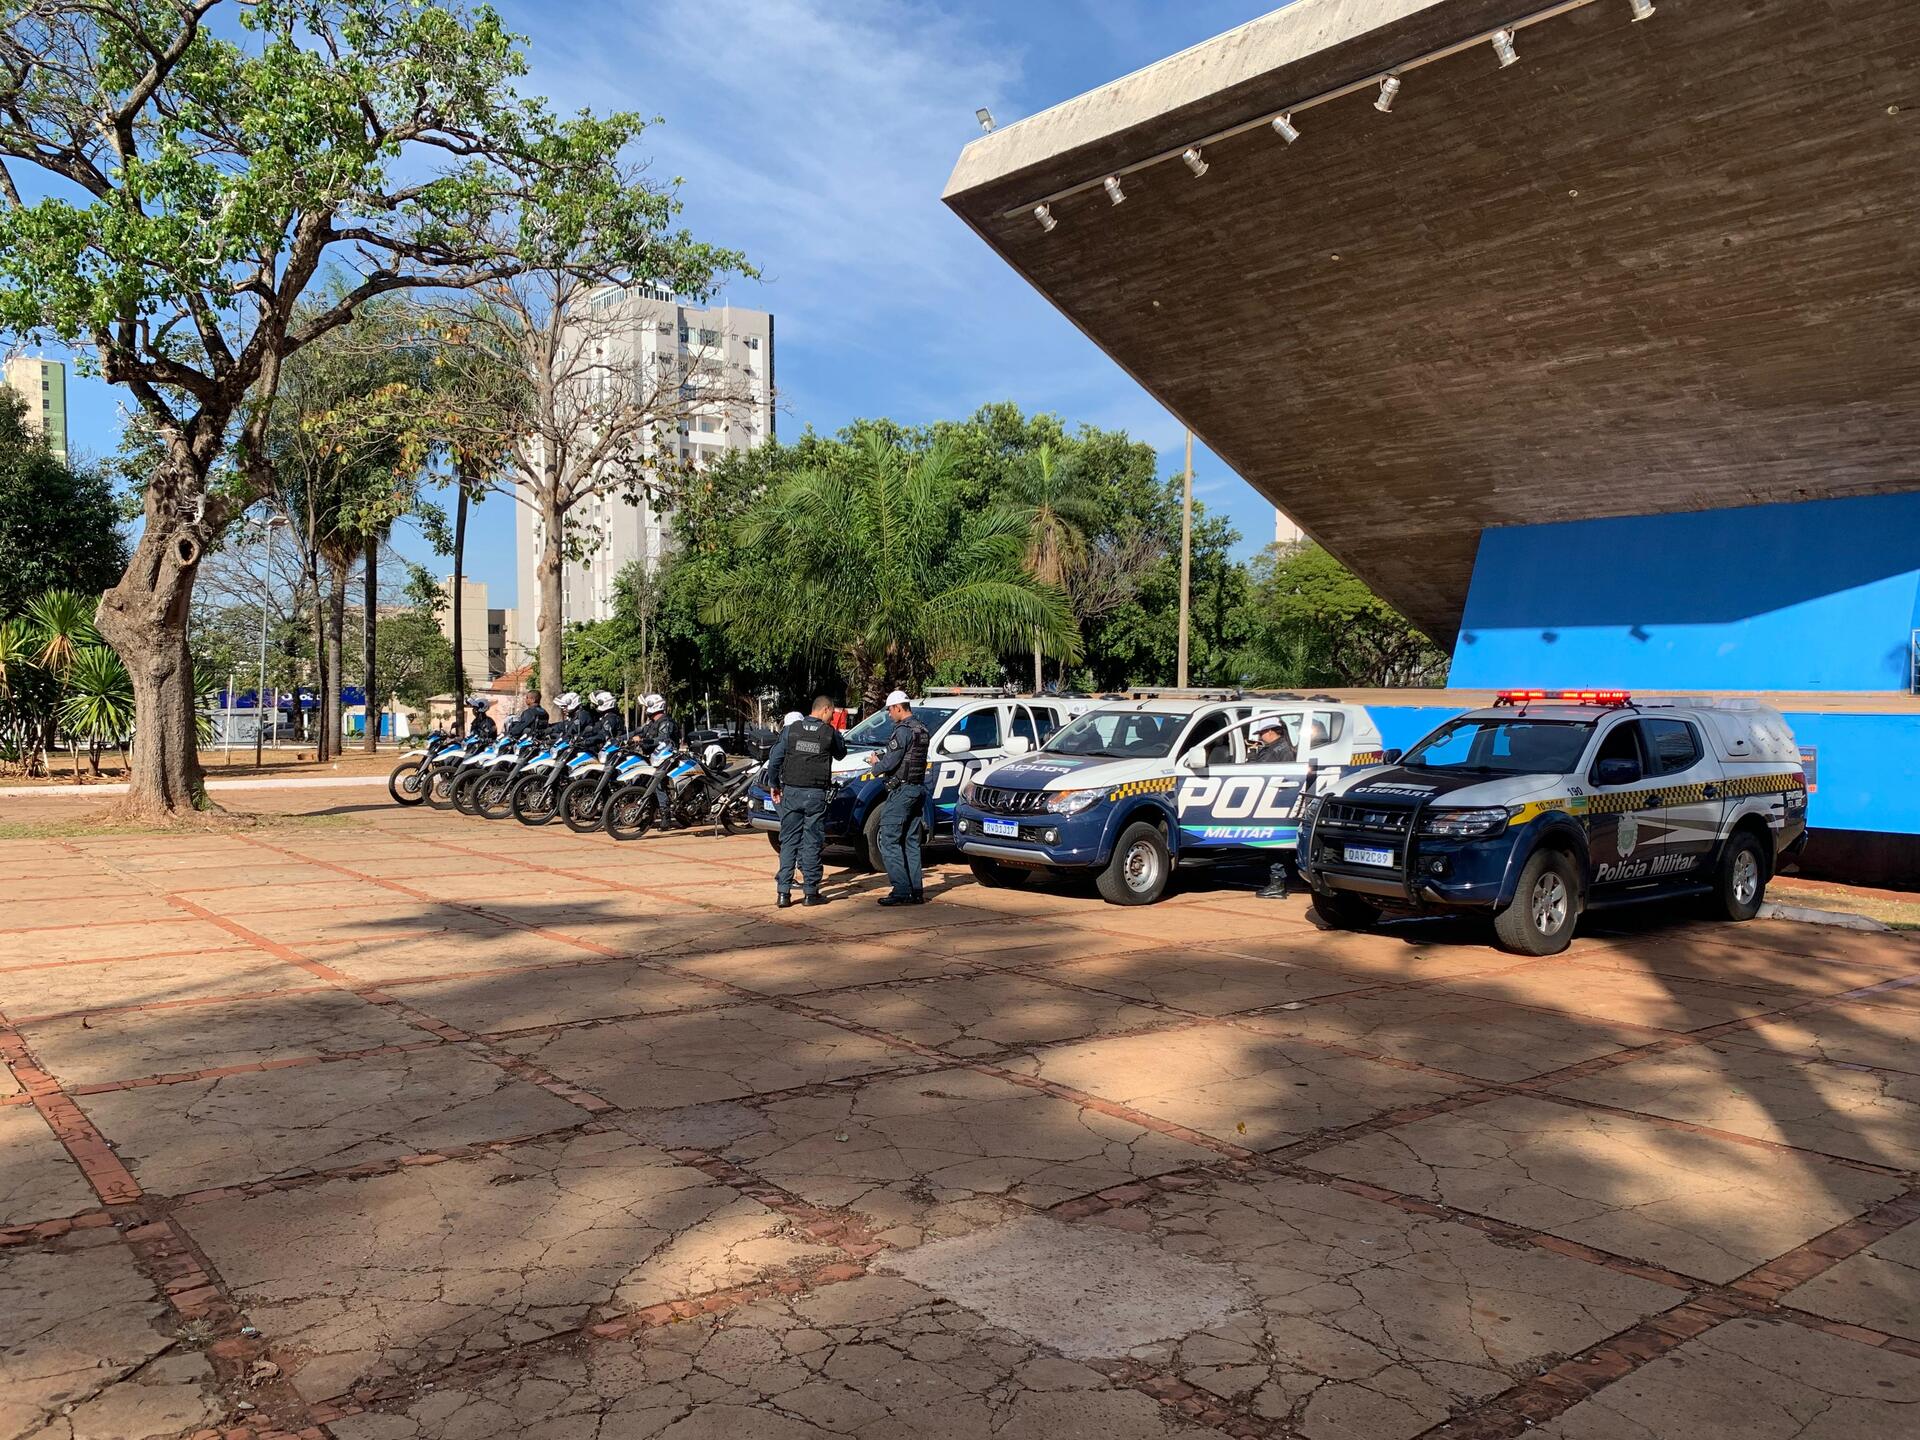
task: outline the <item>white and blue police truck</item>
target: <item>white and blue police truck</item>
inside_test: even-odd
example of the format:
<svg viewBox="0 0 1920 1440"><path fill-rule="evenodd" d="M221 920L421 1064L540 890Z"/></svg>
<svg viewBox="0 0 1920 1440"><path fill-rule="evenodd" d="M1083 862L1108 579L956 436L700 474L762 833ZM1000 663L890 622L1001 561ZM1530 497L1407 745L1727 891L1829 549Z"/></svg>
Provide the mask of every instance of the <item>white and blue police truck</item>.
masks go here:
<svg viewBox="0 0 1920 1440"><path fill-rule="evenodd" d="M989 885L1015 885L1038 873L1093 873L1103 897L1118 904L1149 904L1163 895L1175 867L1290 859L1296 848L1303 800L1358 767L1380 763L1383 756L1380 732L1366 708L1325 697L1233 694L1202 698L1146 698L1103 703L1062 728L1033 754L1010 758L964 781L954 819L955 841L978 879ZM1271 725L1285 733L1295 756L1291 761L1253 760L1259 733Z"/></svg>
<svg viewBox="0 0 1920 1440"><path fill-rule="evenodd" d="M1758 913L1769 877L1806 841L1807 784L1796 739L1778 710L1748 700L1640 700L1621 691L1502 691L1495 706L1450 719L1407 752L1388 751L1389 766L1344 781L1309 804L1298 860L1320 918L1338 928L1361 928L1384 916L1473 912L1491 918L1498 942L1519 954L1548 955L1565 949L1584 910L1690 894L1708 897L1719 916L1742 921Z"/></svg>
<svg viewBox="0 0 1920 1440"><path fill-rule="evenodd" d="M956 806L964 780L986 766L1035 751L1065 724L1102 702L1092 697L1043 695L1027 696L936 692L910 702L913 712L929 732L922 838L924 845L951 844ZM895 725L887 711L879 708L846 732L847 756L834 764L825 827L827 844L851 847L863 863L875 864L875 838L887 778L870 770L870 762L890 739ZM750 823L778 847L779 811L761 777L749 789Z"/></svg>

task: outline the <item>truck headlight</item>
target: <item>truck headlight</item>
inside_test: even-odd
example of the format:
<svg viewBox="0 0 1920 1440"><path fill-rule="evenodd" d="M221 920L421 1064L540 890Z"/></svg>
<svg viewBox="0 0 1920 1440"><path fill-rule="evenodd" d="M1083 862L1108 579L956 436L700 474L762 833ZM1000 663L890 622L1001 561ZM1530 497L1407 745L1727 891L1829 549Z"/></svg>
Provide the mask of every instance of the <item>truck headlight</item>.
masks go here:
<svg viewBox="0 0 1920 1440"><path fill-rule="evenodd" d="M1081 813L1102 799L1105 793L1102 789L1079 789L1048 792L1044 805L1047 812L1074 816Z"/></svg>
<svg viewBox="0 0 1920 1440"><path fill-rule="evenodd" d="M962 781L959 788L959 797L961 801L969 803L974 802L977 791L976 775L970 772Z"/></svg>
<svg viewBox="0 0 1920 1440"><path fill-rule="evenodd" d="M1307 797L1302 806L1301 813L1301 829L1309 828L1317 816L1325 797L1318 795Z"/></svg>
<svg viewBox="0 0 1920 1440"><path fill-rule="evenodd" d="M1422 835L1451 837L1478 837L1492 834L1506 827L1510 818L1510 811L1505 807L1440 810L1430 811L1424 818L1421 828Z"/></svg>

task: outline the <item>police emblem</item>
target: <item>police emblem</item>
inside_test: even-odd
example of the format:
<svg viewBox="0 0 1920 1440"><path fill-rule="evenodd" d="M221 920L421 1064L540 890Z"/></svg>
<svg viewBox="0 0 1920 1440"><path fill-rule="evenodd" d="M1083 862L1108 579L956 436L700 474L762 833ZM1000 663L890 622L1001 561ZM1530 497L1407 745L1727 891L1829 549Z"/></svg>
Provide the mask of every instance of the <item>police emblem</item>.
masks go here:
<svg viewBox="0 0 1920 1440"><path fill-rule="evenodd" d="M1637 845L1638 835L1637 816L1633 811L1620 815L1616 835L1617 854L1623 859L1630 857Z"/></svg>

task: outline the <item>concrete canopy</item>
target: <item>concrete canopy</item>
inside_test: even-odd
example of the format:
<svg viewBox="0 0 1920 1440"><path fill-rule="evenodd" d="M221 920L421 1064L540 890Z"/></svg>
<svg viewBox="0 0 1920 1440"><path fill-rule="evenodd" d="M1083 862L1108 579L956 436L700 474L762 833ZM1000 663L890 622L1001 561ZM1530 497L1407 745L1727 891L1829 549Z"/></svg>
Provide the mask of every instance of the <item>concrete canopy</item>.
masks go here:
<svg viewBox="0 0 1920 1440"><path fill-rule="evenodd" d="M1177 157L1182 147L1538 12L1547 0L1297 0L1292 6L972 143L961 156L943 197L999 254L1234 468L1442 644L1455 636L1483 527L1920 489L1920 5L1913 0L1661 0L1650 23L1633 24L1629 0L1593 0L1518 31L1519 64L1501 70L1488 44L1408 71L1391 115L1373 109L1374 87L1297 114L1302 139L1289 147L1264 125L1205 146L1208 173L1196 179ZM1125 203L1112 205L1098 185L1104 174L1168 151L1175 157L1124 176ZM1605 556L1568 556L1568 571L1590 578ZM1050 234L1030 208L1054 195Z"/></svg>

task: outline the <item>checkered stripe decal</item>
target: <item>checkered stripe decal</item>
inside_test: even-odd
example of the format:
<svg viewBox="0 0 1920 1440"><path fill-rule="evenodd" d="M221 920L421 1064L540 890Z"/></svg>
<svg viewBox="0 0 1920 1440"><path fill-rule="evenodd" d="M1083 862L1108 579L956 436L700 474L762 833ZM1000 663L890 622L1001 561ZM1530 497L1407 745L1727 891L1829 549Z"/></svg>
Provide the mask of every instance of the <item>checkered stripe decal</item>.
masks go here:
<svg viewBox="0 0 1920 1440"><path fill-rule="evenodd" d="M1587 796L1560 797L1530 803L1517 811L1511 823L1520 825L1548 811L1561 810L1587 815L1615 815L1705 802L1715 799L1739 799L1762 795L1795 793L1805 788L1804 774L1796 771L1736 777L1732 779Z"/></svg>
<svg viewBox="0 0 1920 1440"><path fill-rule="evenodd" d="M1170 794L1177 788L1178 780L1173 777L1160 777L1121 783L1108 792L1108 801L1115 801L1134 796L1148 794Z"/></svg>

